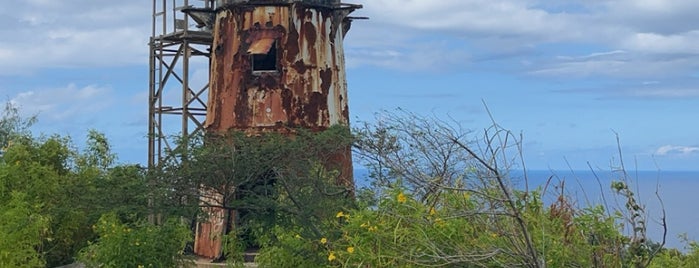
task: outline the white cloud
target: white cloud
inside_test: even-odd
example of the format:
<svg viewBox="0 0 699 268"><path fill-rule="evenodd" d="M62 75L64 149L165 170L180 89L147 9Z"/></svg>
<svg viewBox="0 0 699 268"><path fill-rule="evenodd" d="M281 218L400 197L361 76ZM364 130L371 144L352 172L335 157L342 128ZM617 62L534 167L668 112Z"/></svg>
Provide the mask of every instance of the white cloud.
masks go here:
<svg viewBox="0 0 699 268"><path fill-rule="evenodd" d="M696 17L696 10L699 9L699 1L691 0L675 0L671 1L657 0L617 0L613 1L603 1L601 6L605 12L599 17L607 24L618 24L640 33L655 33L664 35L668 35L686 32L697 29L699 22Z"/></svg>
<svg viewBox="0 0 699 268"><path fill-rule="evenodd" d="M608 77L646 79L659 79L671 77L679 77L688 75L699 66L699 53L695 55L660 55L648 53L632 52L625 50L613 50L615 51L593 53L580 56L575 55L569 56L560 55L550 59L541 59L532 66L529 67L528 74L537 76L574 78L589 77Z"/></svg>
<svg viewBox="0 0 699 268"><path fill-rule="evenodd" d="M380 22L411 27L416 29L452 31L462 33L496 35L533 35L542 37L565 33L565 29L569 22L566 17L555 14L551 14L539 9L529 8L528 3L524 1L457 0L439 1L412 1L390 0L378 0L365 3L365 7L372 19Z"/></svg>
<svg viewBox="0 0 699 268"><path fill-rule="evenodd" d="M11 75L29 73L41 68L70 67L88 67L121 66L147 63L150 14L151 5L145 2L136 0L114 1L102 0L98 1L76 0L54 1L33 0L29 1L17 1L11 8L0 10L0 34L11 38L0 40L0 75Z"/></svg>
<svg viewBox="0 0 699 268"><path fill-rule="evenodd" d="M350 49L345 52L348 56L347 67L351 68L364 65L371 65L403 70L414 71L434 71L457 70L471 62L470 56L462 51L454 50L438 44L418 44L408 50L410 52L405 52L395 49L371 50L373 49ZM434 66L441 67L435 70Z"/></svg>
<svg viewBox="0 0 699 268"><path fill-rule="evenodd" d="M390 68L418 70L447 70L459 65L467 66L474 59L496 59L510 66L506 71L511 71L513 65L522 66L524 72L563 76L573 73L600 75L605 68L612 68L606 75L627 76L644 69L636 66L646 66L658 75L672 74L678 70L682 72L699 67L699 61L679 61L667 59L669 54L699 56L699 18L694 14L699 8L699 1L693 0L662 1L658 0L571 0L562 2L543 0L445 0L441 1L419 0L355 0L366 8L356 11L356 16L369 16L371 20L355 22L347 41L348 66L372 65ZM63 67L92 67L138 65L146 64L151 24L151 5L150 1L132 0L115 1L109 0L27 0L14 3L12 9L0 9L0 34L12 37L0 41L0 76L31 72L40 68ZM552 44L572 47L582 44L593 47L596 51L558 51L556 56L546 47ZM594 55L607 52L622 53L645 58L641 61L627 62L609 59L607 55ZM550 62L557 56L574 58L578 61ZM603 59L595 62L578 58L582 55ZM649 71L636 75L643 78Z"/></svg>
<svg viewBox="0 0 699 268"><path fill-rule="evenodd" d="M121 66L129 64L147 64L148 51L146 44L147 37L131 28L122 28L87 30L62 28L48 31L32 44L19 42L5 46L0 43L0 73L7 75L28 72L38 68L65 67L92 67Z"/></svg>
<svg viewBox="0 0 699 268"><path fill-rule="evenodd" d="M658 87L660 88L640 89L627 90L623 93L627 96L645 98L695 98L699 97L699 88L668 88Z"/></svg>
<svg viewBox="0 0 699 268"><path fill-rule="evenodd" d="M22 92L13 97L10 101L20 107L22 112L26 115L38 114L41 121L46 121L51 123L62 122L75 122L77 117L81 118L95 116L97 112L103 111L112 105L112 90L107 87L101 87L94 85L79 87L74 84L70 84L64 87L48 89L40 89Z"/></svg>
<svg viewBox="0 0 699 268"><path fill-rule="evenodd" d="M498 57L511 65L526 61L525 72L540 74L567 76L571 74L644 77L650 73L660 76L673 75L678 71L685 73L699 66L696 60L685 61L673 59L677 55L699 57L699 20L694 13L699 7L699 1L691 0L664 1L640 0L602 0L594 1L574 0L553 3L545 0L460 0L430 1L375 0L364 3L365 8L357 13L371 17L369 21L356 23L352 31L361 33L365 31L380 32L379 28L386 28L384 37L378 38L402 42L409 41L413 46L400 51L407 57L423 53L416 44L430 42L425 40L437 36L462 45L463 53L479 58ZM369 55L351 55L358 58L355 62L390 67L391 58L380 61L368 59ZM373 45L363 45L365 49L380 49L395 43L387 41ZM421 62L427 69L440 68L438 64L425 59ZM641 58L640 60L626 61L609 57ZM554 63L549 59L561 56L565 62ZM349 41L348 49L354 48L358 42ZM553 45L559 47L552 53L548 48ZM401 37L393 40L394 35ZM506 61L517 58L511 62Z"/></svg>
<svg viewBox="0 0 699 268"><path fill-rule="evenodd" d="M682 146L666 145L661 147L656 150L655 154L660 156L671 155L687 155L695 153L699 153L699 147L689 146Z"/></svg>
<svg viewBox="0 0 699 268"><path fill-rule="evenodd" d="M599 58L603 58L613 56L624 55L628 53L627 51L621 50L613 50L615 51L599 52L591 53L587 55L579 56L558 56L557 58L561 60L567 60L571 61L578 60L585 60Z"/></svg>
<svg viewBox="0 0 699 268"><path fill-rule="evenodd" d="M695 44L699 43L699 29L679 34L665 35L653 33L637 33L631 36L627 39L621 41L621 45L632 50L641 52L665 54L681 54L685 53L694 54L699 54L699 47Z"/></svg>

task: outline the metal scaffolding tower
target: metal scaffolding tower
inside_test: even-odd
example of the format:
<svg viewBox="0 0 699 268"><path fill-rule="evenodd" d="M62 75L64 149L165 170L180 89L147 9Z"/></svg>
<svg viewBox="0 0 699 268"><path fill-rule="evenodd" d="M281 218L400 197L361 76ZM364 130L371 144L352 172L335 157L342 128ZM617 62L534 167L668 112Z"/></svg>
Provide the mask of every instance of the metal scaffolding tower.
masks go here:
<svg viewBox="0 0 699 268"><path fill-rule="evenodd" d="M156 167L165 159L167 151L176 149L175 136L186 137L203 130L206 113L209 83L210 48L212 43L212 35L210 29L202 28L195 18L181 11L194 8L213 10L215 0L153 0L152 27L152 35L150 39L150 76L149 80L148 167Z"/></svg>

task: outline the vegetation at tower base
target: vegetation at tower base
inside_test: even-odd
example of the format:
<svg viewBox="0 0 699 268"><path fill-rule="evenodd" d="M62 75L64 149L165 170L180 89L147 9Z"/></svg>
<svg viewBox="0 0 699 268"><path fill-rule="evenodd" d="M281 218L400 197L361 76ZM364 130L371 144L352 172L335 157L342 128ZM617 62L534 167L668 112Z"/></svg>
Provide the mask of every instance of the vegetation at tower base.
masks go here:
<svg viewBox="0 0 699 268"><path fill-rule="evenodd" d="M261 247L257 260L261 267L398 267L442 266L451 267L697 267L699 263L699 245L688 239L686 251L664 248L662 241L654 242L647 240L645 222L655 219L663 223L662 212L646 211L633 192L632 181L620 164L617 181L610 185L621 200L619 208L605 204L580 206L566 193L566 183L552 180L546 185L531 189L525 187L528 177L515 178L507 170L521 168L519 138L497 126L487 129L483 139L450 123L403 112L382 114L380 123L362 125L350 137L348 129L340 127L317 133L298 130L292 139L273 133L251 136L236 132L229 133L227 138L195 137L186 141L196 145L186 152L171 152L178 157L163 165L162 173L131 165L117 165L105 136L91 130L83 149L78 150L68 137L53 136L33 137L25 124L5 124L8 114L0 118L0 124L8 134L0 160L0 267L53 267L80 260L89 266L110 267L172 267L189 260L183 253L192 239L191 226L182 225L182 217L200 221L202 207L217 205L197 202L204 192L196 190L203 184L214 190L225 191L224 185L237 186L223 205L238 215L224 239L229 260L241 261L240 252L251 244ZM350 189L336 183L338 173L323 165L331 152L351 143L358 160L371 169L371 186L356 192L353 200ZM160 215L161 224L151 224L146 220L150 214ZM12 121L23 122L15 112ZM149 208L148 199L157 201Z"/></svg>
<svg viewBox="0 0 699 268"><path fill-rule="evenodd" d="M272 249L280 238L275 234L281 230L294 230L301 235L319 238L324 235L323 220L339 209L350 207L353 186L342 183L342 175L332 167L332 160L339 151L346 150L352 142L349 129L341 126L335 126L323 131L315 132L303 129L294 129L291 137L275 132L252 135L234 130L224 135L196 136L186 140L189 146L178 146L188 150L172 152L174 157L164 164L157 184L170 184L173 190L155 200L185 200L177 205L182 205L182 210L196 213L198 208L204 211L211 208L222 209L225 222L223 231L229 242L243 243L242 247L262 247L262 260L267 251ZM190 219L204 221L209 213L190 214ZM232 259L236 253L230 252Z"/></svg>
<svg viewBox="0 0 699 268"><path fill-rule="evenodd" d="M190 263L187 258L182 257L182 252L187 242L191 241L192 237L189 228L181 224L177 219L172 218L161 225L150 224L144 219L136 222L126 223L118 217L116 212L103 215L93 227L94 231L99 235L100 239L96 242L89 245L80 252L79 260L89 267L182 267Z"/></svg>

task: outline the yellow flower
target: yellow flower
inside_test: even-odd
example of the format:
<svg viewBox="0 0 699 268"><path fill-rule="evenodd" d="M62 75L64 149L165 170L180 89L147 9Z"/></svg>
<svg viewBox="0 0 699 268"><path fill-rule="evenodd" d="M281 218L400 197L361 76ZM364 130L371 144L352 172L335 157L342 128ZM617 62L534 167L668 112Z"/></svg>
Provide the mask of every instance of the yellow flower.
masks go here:
<svg viewBox="0 0 699 268"><path fill-rule="evenodd" d="M368 231L373 232L377 231L378 227L377 229L377 226L372 226L368 228Z"/></svg>
<svg viewBox="0 0 699 268"><path fill-rule="evenodd" d="M340 218L345 216L345 214L341 211L340 211L336 214L336 218Z"/></svg>
<svg viewBox="0 0 699 268"><path fill-rule="evenodd" d="M296 234L295 237L296 239L300 239L302 237L298 234Z"/></svg>
<svg viewBox="0 0 699 268"><path fill-rule="evenodd" d="M464 199L469 200L470 198L470 194L468 192L464 192L463 195Z"/></svg>
<svg viewBox="0 0 699 268"><path fill-rule="evenodd" d="M334 253L334 252L331 251L328 257L328 261L332 261L331 262L336 259L336 257Z"/></svg>
<svg viewBox="0 0 699 268"><path fill-rule="evenodd" d="M351 254L354 253L354 247L351 247L351 246L347 248L347 252Z"/></svg>
<svg viewBox="0 0 699 268"><path fill-rule="evenodd" d="M327 243L327 239L324 237L320 239L320 243L322 244L326 244Z"/></svg>
<svg viewBox="0 0 699 268"><path fill-rule="evenodd" d="M490 235L494 238L497 238L498 236L498 234L497 233L493 233Z"/></svg>
<svg viewBox="0 0 699 268"><path fill-rule="evenodd" d="M369 223L370 222L365 222L367 223L363 223L359 226L362 228L366 228L370 226Z"/></svg>
<svg viewBox="0 0 699 268"><path fill-rule="evenodd" d="M433 206L431 209L430 207L429 215L435 215L436 213L436 211Z"/></svg>
<svg viewBox="0 0 699 268"><path fill-rule="evenodd" d="M402 193L400 193L397 197L397 201L400 203L405 203L407 201L407 197Z"/></svg>
<svg viewBox="0 0 699 268"><path fill-rule="evenodd" d="M437 226L442 227L446 224L445 223L444 220L440 218L436 218L434 221Z"/></svg>

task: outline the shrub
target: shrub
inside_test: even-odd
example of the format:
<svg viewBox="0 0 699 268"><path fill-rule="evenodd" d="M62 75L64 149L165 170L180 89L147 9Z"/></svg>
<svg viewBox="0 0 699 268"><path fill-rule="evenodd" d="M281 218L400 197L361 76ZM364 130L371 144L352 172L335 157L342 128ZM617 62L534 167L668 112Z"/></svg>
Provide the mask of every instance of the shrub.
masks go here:
<svg viewBox="0 0 699 268"><path fill-rule="evenodd" d="M327 238L323 239L325 237L317 238L315 235L310 237L301 235L299 231L292 228L279 226L274 228L266 238L268 239L261 249L255 261L262 267L323 267L327 263L325 254L327 242Z"/></svg>
<svg viewBox="0 0 699 268"><path fill-rule="evenodd" d="M133 224L124 224L113 212L102 216L94 227L95 231L99 236L96 242L92 243L81 251L78 259L90 267L176 267L186 262L187 258L183 254L184 245L192 239L191 234L188 228L175 220L170 220L159 226L144 222L140 222Z"/></svg>
<svg viewBox="0 0 699 268"><path fill-rule="evenodd" d="M19 192L12 192L9 202L4 205L0 205L0 247L0 267L45 267L45 262L37 248L41 247L43 239L47 238L49 234L49 219L35 211L39 209L38 206L33 207L25 201L26 194Z"/></svg>

